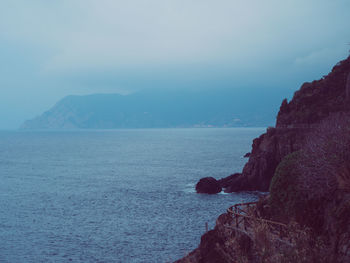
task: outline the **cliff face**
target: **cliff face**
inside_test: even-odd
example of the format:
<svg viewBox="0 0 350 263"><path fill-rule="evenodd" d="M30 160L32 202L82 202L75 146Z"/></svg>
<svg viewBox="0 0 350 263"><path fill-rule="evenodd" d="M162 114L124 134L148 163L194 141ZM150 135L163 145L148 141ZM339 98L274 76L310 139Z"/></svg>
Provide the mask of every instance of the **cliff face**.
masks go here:
<svg viewBox="0 0 350 263"><path fill-rule="evenodd" d="M328 75L319 80L303 84L300 90L296 91L290 103L285 99L282 103L277 117L276 126L272 128L268 128L267 132L254 140L252 147L252 151L248 161L244 167L242 173L223 179L225 183L223 185L227 192L250 190L268 191L271 179L273 177L276 167L285 156L300 149L303 144L304 139L312 127L331 114L335 112L350 112L350 57L338 63Z"/></svg>
<svg viewBox="0 0 350 263"><path fill-rule="evenodd" d="M307 262L350 262L350 173L349 158L350 82L350 57L335 66L330 74L320 80L303 84L289 103L284 99L280 108L275 127L268 128L265 134L254 140L249 159L242 172L219 180L220 186L226 188L227 192L247 190L270 190L270 195L260 200L256 206L245 213L248 226L243 228L237 217L238 209L231 218L229 213L221 215L217 220L215 228L202 236L199 247L182 259L176 262L182 263L189 262ZM285 223L283 235L276 236L276 226L270 223ZM325 166L332 169L325 170Z"/></svg>

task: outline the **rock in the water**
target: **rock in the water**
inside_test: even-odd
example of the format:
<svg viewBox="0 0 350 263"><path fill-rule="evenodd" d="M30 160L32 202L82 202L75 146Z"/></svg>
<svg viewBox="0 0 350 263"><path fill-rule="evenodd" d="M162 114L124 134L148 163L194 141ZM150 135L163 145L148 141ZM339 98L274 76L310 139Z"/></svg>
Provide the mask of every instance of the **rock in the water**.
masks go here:
<svg viewBox="0 0 350 263"><path fill-rule="evenodd" d="M201 179L200 179L198 183L196 185L196 189L197 193L215 194L221 192L222 190L222 189L219 182L214 178L212 177L206 177Z"/></svg>
<svg viewBox="0 0 350 263"><path fill-rule="evenodd" d="M237 180L235 179L241 176L241 173L236 173L234 174L233 174L229 176L218 180L219 183L222 188L226 188L232 184L234 180Z"/></svg>
<svg viewBox="0 0 350 263"><path fill-rule="evenodd" d="M249 152L245 154L244 157L245 158L246 158L250 157L251 153Z"/></svg>

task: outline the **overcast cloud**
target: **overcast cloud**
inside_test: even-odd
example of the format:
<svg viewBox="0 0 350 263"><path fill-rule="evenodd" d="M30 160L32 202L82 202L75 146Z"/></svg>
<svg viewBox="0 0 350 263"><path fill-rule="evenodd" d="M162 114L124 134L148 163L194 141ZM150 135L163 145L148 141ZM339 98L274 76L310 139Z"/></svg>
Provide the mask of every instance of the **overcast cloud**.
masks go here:
<svg viewBox="0 0 350 263"><path fill-rule="evenodd" d="M154 87L163 88L252 88L277 89L288 96L304 81L312 80L326 74L334 64L348 55L350 36L350 1L346 0L203 0L130 0L126 1L112 0L2 0L0 4L0 128L16 128L23 120L43 112L65 95L110 92L127 92Z"/></svg>

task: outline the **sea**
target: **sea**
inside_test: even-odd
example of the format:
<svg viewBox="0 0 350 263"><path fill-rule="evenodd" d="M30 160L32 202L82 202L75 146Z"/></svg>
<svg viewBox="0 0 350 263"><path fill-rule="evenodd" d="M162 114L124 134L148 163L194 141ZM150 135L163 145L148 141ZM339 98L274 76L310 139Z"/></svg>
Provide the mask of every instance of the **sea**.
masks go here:
<svg viewBox="0 0 350 263"><path fill-rule="evenodd" d="M201 235L205 233L207 222L210 229L214 228L216 218L230 206L236 203L257 200L259 193L250 192L210 195L195 193L195 184L200 178L210 176L220 179L233 173L241 171L247 159L242 156L251 150L252 140L264 132L264 128L196 128L194 129L130 129L108 130L58 131L0 131L0 262L20 263L27 262L172 262L184 256L199 245Z"/></svg>

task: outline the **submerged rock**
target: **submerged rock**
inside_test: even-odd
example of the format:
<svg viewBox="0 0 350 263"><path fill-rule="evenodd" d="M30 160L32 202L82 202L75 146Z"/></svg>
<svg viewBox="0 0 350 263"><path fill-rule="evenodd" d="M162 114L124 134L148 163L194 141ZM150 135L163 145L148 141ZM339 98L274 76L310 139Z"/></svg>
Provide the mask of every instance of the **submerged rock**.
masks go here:
<svg viewBox="0 0 350 263"><path fill-rule="evenodd" d="M220 184L215 178L211 177L206 177L201 179L200 179L198 183L196 185L196 189L197 193L216 194L222 191L222 186L221 188Z"/></svg>

